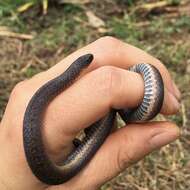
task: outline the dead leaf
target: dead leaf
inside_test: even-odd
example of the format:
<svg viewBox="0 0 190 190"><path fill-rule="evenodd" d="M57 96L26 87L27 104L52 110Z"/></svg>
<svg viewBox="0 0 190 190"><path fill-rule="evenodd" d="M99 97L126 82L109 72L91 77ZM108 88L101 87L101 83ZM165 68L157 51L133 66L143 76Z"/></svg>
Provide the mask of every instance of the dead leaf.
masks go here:
<svg viewBox="0 0 190 190"><path fill-rule="evenodd" d="M20 7L19 6L17 10L20 14L21 13L26 11L34 5L34 2L29 2L27 3L26 3L22 5Z"/></svg>
<svg viewBox="0 0 190 190"><path fill-rule="evenodd" d="M48 0L44 0L42 1L43 9L43 13L44 15L47 14L48 4Z"/></svg>
<svg viewBox="0 0 190 190"><path fill-rule="evenodd" d="M90 0L60 0L59 3L62 4L67 3L70 4L68 3L73 4L85 4L90 3Z"/></svg>
<svg viewBox="0 0 190 190"><path fill-rule="evenodd" d="M10 29L6 26L0 26L0 31L8 31Z"/></svg>
<svg viewBox="0 0 190 190"><path fill-rule="evenodd" d="M89 24L95 28L98 28L105 27L105 22L94 14L94 13L90 11L86 11L86 14L88 18Z"/></svg>
<svg viewBox="0 0 190 190"><path fill-rule="evenodd" d="M17 33L10 31L8 27L0 26L0 36L7 37L17 38L20 39L29 40L33 39L33 36L29 34Z"/></svg>
<svg viewBox="0 0 190 190"><path fill-rule="evenodd" d="M157 1L159 2L148 3L144 4L138 8L141 9L148 11L148 12L152 10L157 8L161 8L166 6L170 4L169 3L168 1Z"/></svg>

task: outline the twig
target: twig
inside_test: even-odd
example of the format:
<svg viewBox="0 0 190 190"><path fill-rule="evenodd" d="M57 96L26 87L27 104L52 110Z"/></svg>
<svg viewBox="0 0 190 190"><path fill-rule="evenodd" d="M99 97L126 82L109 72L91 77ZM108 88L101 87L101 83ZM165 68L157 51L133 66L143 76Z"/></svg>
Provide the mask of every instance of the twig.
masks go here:
<svg viewBox="0 0 190 190"><path fill-rule="evenodd" d="M159 8L165 7L165 6L169 5L169 2L165 1L157 1L159 2L147 3L142 5L137 8L140 9L147 11L148 12L149 12L154 9Z"/></svg>
<svg viewBox="0 0 190 190"><path fill-rule="evenodd" d="M183 127L186 127L187 122L186 111L185 105L183 102L181 105L182 117L183 125L182 123Z"/></svg>
<svg viewBox="0 0 190 190"><path fill-rule="evenodd" d="M0 31L9 31L9 28L6 26L0 26Z"/></svg>
<svg viewBox="0 0 190 190"><path fill-rule="evenodd" d="M36 56L34 56L34 60L38 63L44 66L46 66L46 63L44 62Z"/></svg>
<svg viewBox="0 0 190 190"><path fill-rule="evenodd" d="M34 38L32 35L26 34L16 33L11 31L1 30L0 31L0 36L9 37L21 39L26 40L30 40Z"/></svg>

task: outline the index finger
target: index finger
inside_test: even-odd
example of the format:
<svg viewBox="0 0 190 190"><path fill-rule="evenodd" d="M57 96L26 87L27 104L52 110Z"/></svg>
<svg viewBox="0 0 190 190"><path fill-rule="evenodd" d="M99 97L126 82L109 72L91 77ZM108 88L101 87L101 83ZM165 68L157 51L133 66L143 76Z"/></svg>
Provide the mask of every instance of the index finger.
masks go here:
<svg viewBox="0 0 190 190"><path fill-rule="evenodd" d="M87 71L85 72L89 72L99 67L107 65L110 65L118 67L125 69L128 69L129 67L138 63L148 63L154 65L160 72L163 78L165 86L168 90L170 92L178 99L180 99L180 93L176 86L172 80L170 75L168 71L165 66L161 63L161 61L150 55L144 51L140 49L129 44L123 42L117 39L112 37L107 36L101 38L90 44L84 47L73 53L67 57L62 61L61 61L53 67L47 71L46 78L50 78L50 79L55 77L55 75L59 75L61 73L76 59L80 56L87 53L92 53L94 56L93 64L85 70Z"/></svg>

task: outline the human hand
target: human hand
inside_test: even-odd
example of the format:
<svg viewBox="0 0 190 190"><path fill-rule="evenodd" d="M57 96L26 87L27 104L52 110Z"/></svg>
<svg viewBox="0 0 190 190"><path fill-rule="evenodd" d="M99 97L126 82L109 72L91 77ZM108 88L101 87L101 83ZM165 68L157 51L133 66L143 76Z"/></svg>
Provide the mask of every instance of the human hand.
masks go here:
<svg viewBox="0 0 190 190"><path fill-rule="evenodd" d="M126 70L129 67L135 64L144 62L152 64L160 70L165 84L165 93L164 102L161 113L166 114L173 114L177 112L179 108L180 93L175 85L172 81L166 68L156 59L139 49L111 37L104 37L91 44L75 52L50 69L35 76L28 80L22 82L17 85L12 92L4 115L0 125L0 151L1 155L0 160L0 185L1 189L12 189L16 190L29 189L42 190L46 189L51 190L70 190L74 189L91 190L96 189L104 183L114 177L131 164L141 159L146 155L156 149L176 139L179 135L179 131L175 124L168 122L152 122L141 124L131 124L126 127L117 130L110 134L104 143L93 158L82 171L68 182L57 186L49 186L40 182L32 173L26 161L23 146L22 133L23 119L27 104L36 91L40 86L64 72L69 65L77 58L81 55L88 53L92 53L94 57L93 63L84 71L79 79L70 87L54 99L48 106L45 113L43 121L44 128L43 133L43 139L50 157L55 161L61 160L65 154L69 152L72 148L72 141L79 131L85 128L102 117L112 108L119 109L129 107L136 107L141 101L143 97L143 81L140 75Z"/></svg>

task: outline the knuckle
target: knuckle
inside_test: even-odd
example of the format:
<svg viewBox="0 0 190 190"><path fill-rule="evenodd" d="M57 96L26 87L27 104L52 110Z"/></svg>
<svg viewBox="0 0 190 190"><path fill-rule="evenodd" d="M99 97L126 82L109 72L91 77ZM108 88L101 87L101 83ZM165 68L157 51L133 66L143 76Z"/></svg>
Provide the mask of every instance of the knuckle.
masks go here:
<svg viewBox="0 0 190 190"><path fill-rule="evenodd" d="M113 47L119 44L120 43L122 42L118 39L114 37L110 36L105 36L100 38L96 41L96 42L101 45L105 46L106 44L107 47L111 47L109 46Z"/></svg>
<svg viewBox="0 0 190 190"><path fill-rule="evenodd" d="M132 148L133 146L133 142L134 144L133 138L129 137L125 138L124 138L123 142L123 146L121 146L118 150L118 152L116 162L117 167L119 171L121 171L125 169L127 167L128 167L136 162L137 160L136 155L137 157L137 152ZM130 148L126 148L126 146L128 147Z"/></svg>
<svg viewBox="0 0 190 190"><path fill-rule="evenodd" d="M169 73L166 67L159 59L155 58L154 57L155 62L155 66L159 71L162 76L163 77L167 77L168 74L169 76Z"/></svg>
<svg viewBox="0 0 190 190"><path fill-rule="evenodd" d="M115 98L116 96L117 98L118 91L118 87L121 83L121 74L117 68L112 66L102 66L104 67L100 67L98 73L99 71L99 81L101 89L103 89L107 94L108 92L109 97Z"/></svg>
<svg viewBox="0 0 190 190"><path fill-rule="evenodd" d="M165 66L160 60L156 59L156 62L157 66L160 71L167 70Z"/></svg>
<svg viewBox="0 0 190 190"><path fill-rule="evenodd" d="M9 102L14 102L14 105L16 102L17 106L19 104L23 104L24 106L24 103L28 102L31 97L33 93L32 87L31 87L30 83L27 82L29 81L22 81L18 83L17 83L13 89L10 95ZM15 99L17 100L15 103Z"/></svg>
<svg viewBox="0 0 190 190"><path fill-rule="evenodd" d="M11 97L13 96L16 97L14 96L19 96L25 89L26 88L25 85L25 81L20 81L22 82L17 83L13 89L11 93Z"/></svg>

